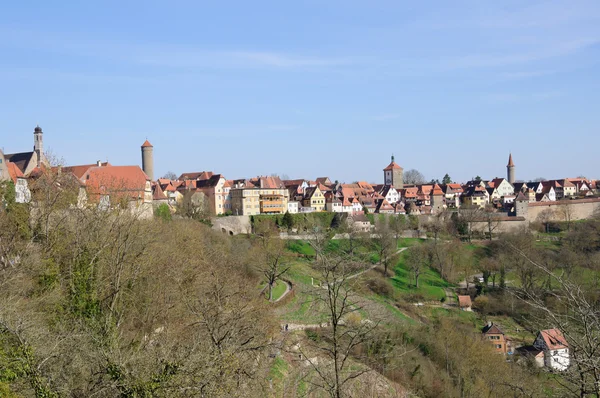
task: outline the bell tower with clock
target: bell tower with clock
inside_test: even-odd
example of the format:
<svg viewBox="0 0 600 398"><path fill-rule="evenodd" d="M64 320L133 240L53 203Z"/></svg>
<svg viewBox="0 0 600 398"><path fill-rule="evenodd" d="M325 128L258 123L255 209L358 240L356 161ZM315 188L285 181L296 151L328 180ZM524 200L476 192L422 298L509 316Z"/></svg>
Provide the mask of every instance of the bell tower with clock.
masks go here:
<svg viewBox="0 0 600 398"><path fill-rule="evenodd" d="M384 184L393 186L397 189L403 189L403 169L396 163L393 154L391 157L391 162L384 170L383 168L384 174Z"/></svg>

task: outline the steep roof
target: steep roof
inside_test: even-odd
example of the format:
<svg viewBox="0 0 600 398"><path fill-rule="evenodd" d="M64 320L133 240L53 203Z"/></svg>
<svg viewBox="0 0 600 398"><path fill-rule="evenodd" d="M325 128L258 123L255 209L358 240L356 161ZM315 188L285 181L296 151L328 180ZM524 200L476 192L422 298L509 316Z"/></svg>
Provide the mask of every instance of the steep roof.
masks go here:
<svg viewBox="0 0 600 398"><path fill-rule="evenodd" d="M515 199L517 201L528 201L528 198L522 193L524 192L519 192L519 193Z"/></svg>
<svg viewBox="0 0 600 398"><path fill-rule="evenodd" d="M212 188L218 185L219 181L223 178L220 174L213 174L209 179L197 180L196 183L196 187L197 189L206 188Z"/></svg>
<svg viewBox="0 0 600 398"><path fill-rule="evenodd" d="M444 194L441 188L438 184L435 184L432 190L431 194L434 195L442 195Z"/></svg>
<svg viewBox="0 0 600 398"><path fill-rule="evenodd" d="M317 179L316 177L316 182L319 183L326 185L330 185L331 183L330 179L327 177L318 177Z"/></svg>
<svg viewBox="0 0 600 398"><path fill-rule="evenodd" d="M509 158L507 166L510 167L514 167L514 165L512 157L512 153L510 153L509 156Z"/></svg>
<svg viewBox="0 0 600 398"><path fill-rule="evenodd" d="M490 322L490 323L483 327L482 329L482 333L485 334L504 334L500 328L495 324Z"/></svg>
<svg viewBox="0 0 600 398"><path fill-rule="evenodd" d="M161 188L160 184L154 184L153 187L153 200L158 201L162 200L166 200L168 199L165 194Z"/></svg>
<svg viewBox="0 0 600 398"><path fill-rule="evenodd" d="M33 156L34 152L21 152L23 153L5 154L4 156L7 162L12 162L24 173L28 166Z"/></svg>
<svg viewBox="0 0 600 398"><path fill-rule="evenodd" d="M561 349L568 348L568 344L561 331L557 329L546 329L548 330L543 330L539 332L543 339L548 349L551 350Z"/></svg>
<svg viewBox="0 0 600 398"><path fill-rule="evenodd" d="M151 143L147 140L144 140L146 141L142 144L142 148L147 147L153 147Z"/></svg>
<svg viewBox="0 0 600 398"><path fill-rule="evenodd" d="M7 162L6 164L7 166L7 170L14 184L15 183L16 185L18 177L19 178L24 178L24 176L20 169L19 169L15 163L11 162Z"/></svg>

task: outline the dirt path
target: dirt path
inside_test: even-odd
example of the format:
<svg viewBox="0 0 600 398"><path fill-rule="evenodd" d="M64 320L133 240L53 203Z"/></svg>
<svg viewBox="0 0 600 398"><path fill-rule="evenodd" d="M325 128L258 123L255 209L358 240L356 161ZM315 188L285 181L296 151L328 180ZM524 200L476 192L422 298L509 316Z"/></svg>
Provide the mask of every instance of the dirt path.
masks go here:
<svg viewBox="0 0 600 398"><path fill-rule="evenodd" d="M346 278L346 280L351 279L358 277L363 274L369 271L374 269L381 264L377 263L366 269L357 273ZM403 247L405 248L401 248L394 254L399 254L408 249L408 247Z"/></svg>
<svg viewBox="0 0 600 398"><path fill-rule="evenodd" d="M291 285L289 282L281 280L278 281L285 283L286 287L286 289L284 293L277 299L273 301L275 303L283 299L291 290Z"/></svg>

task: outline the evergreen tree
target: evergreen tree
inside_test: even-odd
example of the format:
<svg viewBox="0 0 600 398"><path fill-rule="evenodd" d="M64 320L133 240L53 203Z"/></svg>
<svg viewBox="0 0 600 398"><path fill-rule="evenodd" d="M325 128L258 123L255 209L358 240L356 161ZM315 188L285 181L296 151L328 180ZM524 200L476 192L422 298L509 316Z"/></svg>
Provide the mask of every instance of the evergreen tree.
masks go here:
<svg viewBox="0 0 600 398"><path fill-rule="evenodd" d="M446 173L443 178L442 181L443 184L448 184L452 183L452 180L450 176Z"/></svg>
<svg viewBox="0 0 600 398"><path fill-rule="evenodd" d="M294 225L294 220L292 216L289 212L290 211L286 211L281 221L281 227L288 229L291 229Z"/></svg>

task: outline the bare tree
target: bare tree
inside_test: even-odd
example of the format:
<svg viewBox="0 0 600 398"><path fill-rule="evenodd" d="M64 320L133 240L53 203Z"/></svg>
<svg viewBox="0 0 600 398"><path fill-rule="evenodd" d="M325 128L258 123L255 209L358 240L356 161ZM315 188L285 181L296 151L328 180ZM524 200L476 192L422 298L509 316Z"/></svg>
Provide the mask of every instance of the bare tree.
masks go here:
<svg viewBox="0 0 600 398"><path fill-rule="evenodd" d="M480 207L476 206L465 206L460 207L458 214L458 221L464 225L464 229L467 236L468 241L471 242L473 234L473 223L480 222L485 220L484 216L483 211ZM460 230L462 228L456 228Z"/></svg>
<svg viewBox="0 0 600 398"><path fill-rule="evenodd" d="M403 180L404 184L413 184L417 185L420 184L424 184L426 180L425 179L424 175L419 171L415 169L411 169L409 170L404 172L403 175Z"/></svg>
<svg viewBox="0 0 600 398"><path fill-rule="evenodd" d="M201 221L208 219L210 215L209 204L208 199L204 193L200 192L187 191L183 195L182 200L178 203L177 210L177 214L183 217Z"/></svg>
<svg viewBox="0 0 600 398"><path fill-rule="evenodd" d="M273 289L275 284L291 267L285 263L285 242L279 238L276 228L273 222L262 222L256 228L255 234L257 238L253 257L258 261L257 266L266 279L267 283L269 301L273 301Z"/></svg>
<svg viewBox="0 0 600 398"><path fill-rule="evenodd" d="M389 219L389 227L394 233L396 241L397 246L400 237L407 227L407 221L406 216L402 214L396 215L391 215Z"/></svg>
<svg viewBox="0 0 600 398"><path fill-rule="evenodd" d="M409 267L413 274L415 282L415 287L418 288L419 286L419 278L422 273L424 269L429 263L430 257L428 252L426 248L421 245L411 247L408 251L407 262Z"/></svg>
<svg viewBox="0 0 600 398"><path fill-rule="evenodd" d="M546 234L547 233L549 232L549 228L550 222L554 220L556 218L556 214L554 210L552 208L548 208L539 213L539 214L537 218L537 221L543 224L545 229Z"/></svg>
<svg viewBox="0 0 600 398"><path fill-rule="evenodd" d="M162 178L164 179L173 180L171 181L177 180L177 176L174 172L170 171L167 171L163 176Z"/></svg>
<svg viewBox="0 0 600 398"><path fill-rule="evenodd" d="M496 211L492 206L488 204L482 213L483 218L485 221L487 227L488 239L491 241L493 237L493 234L496 230L501 224L498 213Z"/></svg>
<svg viewBox="0 0 600 398"><path fill-rule="evenodd" d="M384 276L387 276L388 266L394 263L396 259L397 245L394 236L394 232L390 228L387 220L383 219L376 222L373 238L375 244L376 244L379 256L379 263L384 265Z"/></svg>
<svg viewBox="0 0 600 398"><path fill-rule="evenodd" d="M315 373L315 377L307 376L307 381L316 387L325 391L330 397L339 398L347 396L347 390L349 383L369 371L367 366L359 366L352 360L357 348L369 340L370 336L377 327L379 321L367 320L357 320L354 316L360 317L361 306L358 297L354 292L354 284L360 283L352 276L365 269L363 265L349 262L343 258L339 257L321 256L315 267L321 274L323 288L315 292L315 302L320 303L325 310L326 327L321 330L322 338L314 340L305 348L301 350L308 363Z"/></svg>
<svg viewBox="0 0 600 398"><path fill-rule="evenodd" d="M560 203L557 210L557 214L561 219L567 223L567 230L570 230L572 221L574 217L574 209L569 199L564 199L559 202Z"/></svg>
<svg viewBox="0 0 600 398"><path fill-rule="evenodd" d="M591 295L589 289L554 271L543 264L531 258L529 254L515 246L511 246L512 250L532 267L548 277L554 287L550 293L526 287L516 290L515 294L532 308L532 314L536 315L537 322L541 329L550 328L558 328L563 334L569 346L570 367L556 379L562 391L558 394L576 396L600 396L600 315L595 298Z"/></svg>

